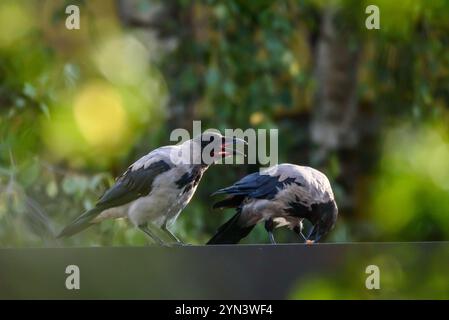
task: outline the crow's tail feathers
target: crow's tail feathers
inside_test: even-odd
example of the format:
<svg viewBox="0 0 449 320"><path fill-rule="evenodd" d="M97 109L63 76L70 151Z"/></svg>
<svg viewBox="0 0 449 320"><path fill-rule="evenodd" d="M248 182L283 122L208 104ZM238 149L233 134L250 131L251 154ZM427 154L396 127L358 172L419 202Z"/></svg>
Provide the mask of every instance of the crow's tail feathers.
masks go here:
<svg viewBox="0 0 449 320"><path fill-rule="evenodd" d="M248 226L241 226L239 223L239 219L241 215L240 207L234 216L224 224L218 229L216 234L207 242L207 245L220 244L236 244L242 239L247 236L254 227L254 225Z"/></svg>
<svg viewBox="0 0 449 320"><path fill-rule="evenodd" d="M91 221L104 209L98 207L94 207L83 214L77 218L71 223L62 230L57 236L57 238L69 237L77 233L78 233L92 225Z"/></svg>
<svg viewBox="0 0 449 320"><path fill-rule="evenodd" d="M238 195L236 196L232 196L225 199L214 204L213 207L214 209L219 208L234 208L239 207L242 203L245 197L246 196L242 196Z"/></svg>

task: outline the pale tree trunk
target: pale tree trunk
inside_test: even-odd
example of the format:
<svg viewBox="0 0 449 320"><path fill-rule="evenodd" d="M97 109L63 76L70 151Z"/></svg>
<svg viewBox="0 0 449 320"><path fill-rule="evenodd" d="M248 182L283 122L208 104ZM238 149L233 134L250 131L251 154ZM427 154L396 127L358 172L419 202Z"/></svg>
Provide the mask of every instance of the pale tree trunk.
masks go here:
<svg viewBox="0 0 449 320"><path fill-rule="evenodd" d="M336 20L338 13L336 8L329 7L324 10L321 22L320 33L316 49L316 67L315 72L317 87L310 128L312 143L318 147L314 157L316 162L320 163L328 156L329 152L346 148L353 148L358 140L358 133L354 124L356 119L357 111L357 96L356 91L359 50L351 48L349 30L338 30Z"/></svg>

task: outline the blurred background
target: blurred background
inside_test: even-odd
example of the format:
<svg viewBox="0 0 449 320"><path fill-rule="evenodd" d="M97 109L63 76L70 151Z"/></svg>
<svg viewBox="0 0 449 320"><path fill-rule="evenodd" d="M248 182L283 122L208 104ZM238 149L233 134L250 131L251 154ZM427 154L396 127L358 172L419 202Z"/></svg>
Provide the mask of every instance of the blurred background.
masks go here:
<svg viewBox="0 0 449 320"><path fill-rule="evenodd" d="M131 163L154 148L171 143L168 136L175 127L191 130L193 120L201 120L204 128L274 128L279 130L279 161L316 167L327 174L333 186L340 212L336 229L326 238L329 242L389 241L439 241L449 239L449 21L447 17L449 1L399 0L360 1L356 0L217 1L97 0L92 1L34 0L2 0L0 4L0 247L147 245L147 237L124 221L107 221L73 237L56 243L52 235L93 204L96 200ZM191 244L204 244L220 224L233 215L232 211L213 211L210 193L258 169L255 165L213 166L204 176L195 196L174 227L175 234ZM67 30L65 8L71 4L80 6L80 30ZM371 3L380 8L380 30L367 30L365 9ZM248 243L267 243L268 239L262 225L243 242ZM289 230L277 230L276 236L280 242L299 241Z"/></svg>

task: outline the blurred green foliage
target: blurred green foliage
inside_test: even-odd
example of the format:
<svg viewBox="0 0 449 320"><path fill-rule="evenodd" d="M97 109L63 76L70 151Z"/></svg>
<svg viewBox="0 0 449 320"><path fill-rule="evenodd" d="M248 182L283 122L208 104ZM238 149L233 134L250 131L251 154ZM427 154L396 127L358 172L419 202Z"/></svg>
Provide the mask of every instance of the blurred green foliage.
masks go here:
<svg viewBox="0 0 449 320"><path fill-rule="evenodd" d="M168 1L136 0L134 9L144 17L163 4L170 8L173 16L163 17L157 36L148 31L152 26L133 25L120 17L117 1L78 1L81 11L81 29L70 31L64 27L66 1L4 1L0 2L0 246L56 246L51 234L88 208L129 164L156 147L169 143L170 129L181 126L188 128L192 120L203 120L203 128L278 128L280 132L279 161L317 166L329 175L339 203L340 215L336 230L329 237L329 241L445 240L449 234L448 204L449 146L448 134L449 24L446 16L448 1L318 1ZM323 163L313 157L316 148L308 132L318 80L314 70L315 57L314 43L319 34L320 18L328 6L338 7L337 32L352 32L349 45L361 51L357 84L357 112L366 120L353 130L371 128L351 150L333 150ZM217 227L233 213L212 212L210 193L257 169L253 166L215 166L207 172L194 198L176 224L175 231L185 241L197 244L205 243ZM125 221L110 221L91 228L78 236L63 241L63 245L145 245L148 239ZM366 30L364 8L369 4L377 4L382 12L380 31ZM264 229L258 227L244 242L268 242ZM295 236L284 230L278 230L279 241L296 241Z"/></svg>
<svg viewBox="0 0 449 320"><path fill-rule="evenodd" d="M328 300L333 299L435 299L449 299L449 279L446 266L449 258L449 252L444 244L440 246L436 245L427 249L420 248L419 244L395 244L394 248L387 245L370 247L367 243L362 254L360 248L355 249L344 256L332 271L311 276L300 280L292 287L289 298L294 299ZM379 268L379 289L367 290L365 282L372 272L366 272L366 266L374 265Z"/></svg>

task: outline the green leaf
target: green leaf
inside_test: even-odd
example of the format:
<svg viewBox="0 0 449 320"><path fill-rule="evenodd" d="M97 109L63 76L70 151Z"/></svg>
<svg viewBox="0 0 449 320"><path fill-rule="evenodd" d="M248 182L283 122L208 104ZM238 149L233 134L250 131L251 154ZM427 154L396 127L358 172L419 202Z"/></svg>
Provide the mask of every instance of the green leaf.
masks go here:
<svg viewBox="0 0 449 320"><path fill-rule="evenodd" d="M41 110L47 118L48 119L50 119L50 115L48 106L44 103L41 102L39 105L39 106Z"/></svg>
<svg viewBox="0 0 449 320"><path fill-rule="evenodd" d="M34 184L37 180L39 176L40 172L40 166L38 162L37 161L33 161L27 165L19 171L19 180L24 188L26 188Z"/></svg>
<svg viewBox="0 0 449 320"><path fill-rule="evenodd" d="M34 99L36 96L36 90L34 86L29 83L25 83L23 90L23 94L28 97Z"/></svg>
<svg viewBox="0 0 449 320"><path fill-rule="evenodd" d="M53 180L49 182L46 187L46 191L47 195L51 198L54 198L58 193L58 186L55 180Z"/></svg>
<svg viewBox="0 0 449 320"><path fill-rule="evenodd" d="M74 194L77 190L77 184L74 178L72 177L65 177L62 184L62 188L65 193L69 195L70 195Z"/></svg>

